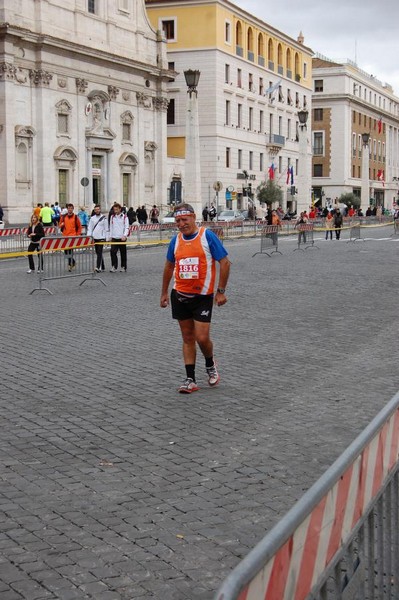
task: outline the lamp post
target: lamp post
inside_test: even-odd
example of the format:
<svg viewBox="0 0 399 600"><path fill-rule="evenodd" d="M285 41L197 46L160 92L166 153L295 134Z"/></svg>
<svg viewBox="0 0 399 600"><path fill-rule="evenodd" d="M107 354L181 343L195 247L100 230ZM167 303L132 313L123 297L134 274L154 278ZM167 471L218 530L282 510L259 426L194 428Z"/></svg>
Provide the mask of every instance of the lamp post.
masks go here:
<svg viewBox="0 0 399 600"><path fill-rule="evenodd" d="M201 219L202 209L201 186L200 155L199 129L197 88L201 71L188 69L184 73L188 96L187 102L186 123L185 173L184 201L192 205L198 218Z"/></svg>
<svg viewBox="0 0 399 600"><path fill-rule="evenodd" d="M366 133L362 133L362 138L363 148L362 159L361 176L362 174L361 183L361 209L364 215L370 203L369 171L369 145L370 133L364 132Z"/></svg>
<svg viewBox="0 0 399 600"><path fill-rule="evenodd" d="M307 110L303 109L303 110L298 111L299 127L298 134L299 147L298 152L298 182L297 187L298 191L297 206L297 214L309 208L311 184L310 172L311 168L310 159L310 154L308 153L307 124L309 114Z"/></svg>

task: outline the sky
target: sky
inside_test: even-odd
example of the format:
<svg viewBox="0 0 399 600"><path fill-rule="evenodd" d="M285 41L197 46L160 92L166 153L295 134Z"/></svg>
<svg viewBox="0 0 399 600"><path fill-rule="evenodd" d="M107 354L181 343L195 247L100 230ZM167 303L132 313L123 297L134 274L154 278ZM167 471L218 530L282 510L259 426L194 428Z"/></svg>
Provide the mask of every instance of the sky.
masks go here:
<svg viewBox="0 0 399 600"><path fill-rule="evenodd" d="M383 83L388 83L393 87L395 95L399 97L399 0L328 0L273 0L232 0L233 3L296 40L302 30L305 45L314 51L334 60L347 58L357 63L359 68L374 76Z"/></svg>

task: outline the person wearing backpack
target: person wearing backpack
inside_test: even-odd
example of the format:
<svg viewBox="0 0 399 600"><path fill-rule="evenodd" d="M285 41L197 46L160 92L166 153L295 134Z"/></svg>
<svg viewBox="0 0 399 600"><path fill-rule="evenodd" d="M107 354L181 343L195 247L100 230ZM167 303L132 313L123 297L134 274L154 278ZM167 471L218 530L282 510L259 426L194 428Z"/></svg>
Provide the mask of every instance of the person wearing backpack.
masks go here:
<svg viewBox="0 0 399 600"><path fill-rule="evenodd" d="M108 238L112 243L110 252L111 256L111 262L112 266L109 272L116 272L118 268L118 259L117 254L119 249L121 260L121 265L120 272L126 272L127 268L127 250L126 243L129 232L129 223L127 215L122 212L122 206L118 203L114 203L114 213L110 218Z"/></svg>
<svg viewBox="0 0 399 600"><path fill-rule="evenodd" d="M87 235L92 237L94 241L94 245L97 259L95 271L100 272L105 270L105 266L103 258L103 252L104 244L108 235L108 221L106 217L101 214L101 207L97 204L94 208L94 212L88 223Z"/></svg>
<svg viewBox="0 0 399 600"><path fill-rule="evenodd" d="M67 207L67 213L61 216L60 223L59 227L63 236L69 237L76 236L80 236L82 232L82 226L80 221L78 217L74 213L74 206L72 203L68 203L66 209ZM75 268L75 260L73 257L73 250L65 250L65 253L68 257L68 270L71 271Z"/></svg>
<svg viewBox="0 0 399 600"><path fill-rule="evenodd" d="M84 208L85 207L80 207L80 209L77 215L81 223L82 227L82 233L85 233L87 230L87 226L89 222L89 217Z"/></svg>

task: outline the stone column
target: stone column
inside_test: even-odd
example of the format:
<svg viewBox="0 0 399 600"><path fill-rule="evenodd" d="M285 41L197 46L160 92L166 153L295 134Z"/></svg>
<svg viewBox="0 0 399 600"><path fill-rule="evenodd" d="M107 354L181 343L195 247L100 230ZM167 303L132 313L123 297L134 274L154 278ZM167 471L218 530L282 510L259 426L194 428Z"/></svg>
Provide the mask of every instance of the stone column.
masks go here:
<svg viewBox="0 0 399 600"><path fill-rule="evenodd" d="M370 135L367 133L363 133L362 138L363 145L362 152L361 177L361 209L364 216L370 203L370 195L369 172L369 141Z"/></svg>
<svg viewBox="0 0 399 600"><path fill-rule="evenodd" d="M199 220L203 219L202 218L201 177L200 160L200 151L199 128L197 90L189 87L188 91L186 121L186 137L185 160L184 193L184 201L192 205Z"/></svg>

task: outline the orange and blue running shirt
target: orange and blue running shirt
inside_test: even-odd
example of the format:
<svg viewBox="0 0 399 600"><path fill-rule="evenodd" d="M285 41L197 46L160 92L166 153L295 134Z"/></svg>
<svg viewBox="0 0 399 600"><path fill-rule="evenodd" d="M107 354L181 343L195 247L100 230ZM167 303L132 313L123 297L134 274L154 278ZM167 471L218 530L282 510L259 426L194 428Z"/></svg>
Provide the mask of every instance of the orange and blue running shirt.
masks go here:
<svg viewBox="0 0 399 600"><path fill-rule="evenodd" d="M208 229L201 227L195 234L188 236L184 236L180 233L173 237L169 245L167 253L167 260L175 265L174 274L174 289L183 294L189 294L208 295L214 293L216 270L215 261L218 261L225 257L228 253L216 235Z"/></svg>

